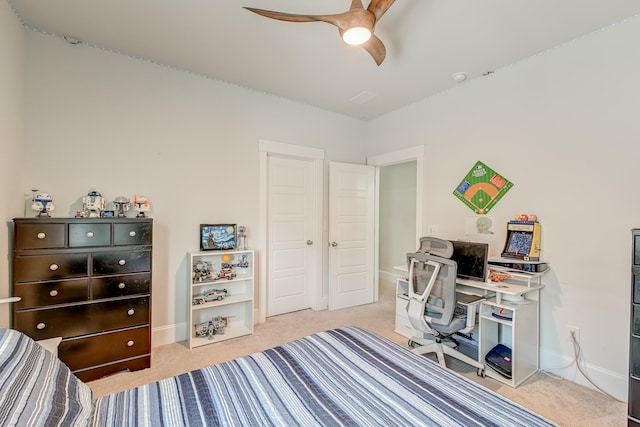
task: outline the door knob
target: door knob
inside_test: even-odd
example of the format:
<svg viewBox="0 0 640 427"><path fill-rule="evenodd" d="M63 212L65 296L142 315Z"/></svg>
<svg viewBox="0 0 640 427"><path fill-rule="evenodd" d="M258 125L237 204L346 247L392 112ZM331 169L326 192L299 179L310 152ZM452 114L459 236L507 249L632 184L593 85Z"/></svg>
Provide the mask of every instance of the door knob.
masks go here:
<svg viewBox="0 0 640 427"><path fill-rule="evenodd" d="M331 242L331 246L334 247L338 246L338 244L334 241L335 242Z"/></svg>
<svg viewBox="0 0 640 427"><path fill-rule="evenodd" d="M313 245L313 241L311 240L307 240L306 244L309 245Z"/></svg>

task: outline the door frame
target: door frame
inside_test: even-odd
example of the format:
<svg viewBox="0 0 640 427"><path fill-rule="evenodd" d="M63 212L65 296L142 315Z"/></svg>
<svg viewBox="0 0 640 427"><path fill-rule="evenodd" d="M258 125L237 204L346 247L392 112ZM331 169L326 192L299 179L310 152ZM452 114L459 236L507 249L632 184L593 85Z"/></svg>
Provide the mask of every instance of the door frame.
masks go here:
<svg viewBox="0 0 640 427"><path fill-rule="evenodd" d="M374 156L367 157L367 165L371 165L376 167L375 180L375 213L374 226L376 230L374 240L374 252L375 256L374 265L374 301L377 302L379 297L379 225L380 193L380 168L406 162L416 161L416 207L415 218L416 222L415 227L416 244L423 235L423 186L424 146L417 146L409 148Z"/></svg>
<svg viewBox="0 0 640 427"><path fill-rule="evenodd" d="M313 162L314 178L313 210L317 215L313 230L314 251L313 266L314 288L312 292L312 309L316 310L321 309L323 278L323 241L322 234L324 209L323 205L324 187L324 149L319 149L264 140L259 140L259 180L259 245L258 308L258 312L255 317L259 323L265 323L267 310L268 263L269 259L268 236L268 156L287 156Z"/></svg>

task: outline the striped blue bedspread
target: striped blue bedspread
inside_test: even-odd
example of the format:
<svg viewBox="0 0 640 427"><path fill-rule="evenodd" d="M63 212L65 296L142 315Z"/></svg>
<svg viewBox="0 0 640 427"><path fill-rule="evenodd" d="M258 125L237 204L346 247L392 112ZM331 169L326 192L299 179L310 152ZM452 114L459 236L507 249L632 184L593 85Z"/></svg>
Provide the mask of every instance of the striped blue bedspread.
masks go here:
<svg viewBox="0 0 640 427"><path fill-rule="evenodd" d="M36 427L43 426L90 426L93 405L91 389L74 376L72 372L57 358L27 336L17 331L9 329L0 329L0 426Z"/></svg>
<svg viewBox="0 0 640 427"><path fill-rule="evenodd" d="M319 333L255 354L100 398L94 402L93 426L376 426L549 426L554 424L524 408L421 356L416 355L373 333L354 327L348 327Z"/></svg>

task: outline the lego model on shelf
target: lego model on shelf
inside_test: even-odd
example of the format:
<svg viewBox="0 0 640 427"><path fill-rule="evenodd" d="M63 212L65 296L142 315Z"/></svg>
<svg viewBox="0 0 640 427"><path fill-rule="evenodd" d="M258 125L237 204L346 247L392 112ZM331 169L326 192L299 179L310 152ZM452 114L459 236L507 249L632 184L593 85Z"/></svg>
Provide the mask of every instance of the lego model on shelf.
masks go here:
<svg viewBox="0 0 640 427"><path fill-rule="evenodd" d="M253 317L255 274L255 256L253 250L234 250L230 251L208 251L192 252L188 253L189 315L189 349L253 333Z"/></svg>

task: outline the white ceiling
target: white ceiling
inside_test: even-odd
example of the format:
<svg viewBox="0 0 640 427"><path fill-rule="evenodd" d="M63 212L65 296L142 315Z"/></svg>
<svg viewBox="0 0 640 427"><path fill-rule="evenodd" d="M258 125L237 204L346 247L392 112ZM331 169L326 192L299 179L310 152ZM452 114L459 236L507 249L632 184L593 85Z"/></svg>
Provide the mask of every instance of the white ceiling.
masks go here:
<svg viewBox="0 0 640 427"><path fill-rule="evenodd" d="M387 58L379 67L362 48L345 45L340 38L336 27L322 22L294 23L267 19L241 8L247 6L291 13L314 14L334 14L348 10L351 0L8 0L24 24L34 30L81 41L88 45L118 52L207 76L216 79L362 119L370 119L457 85L450 76L456 72L466 72L470 80L640 13L640 0L397 0L379 22L375 32L387 47ZM362 104L354 100L370 98Z"/></svg>

